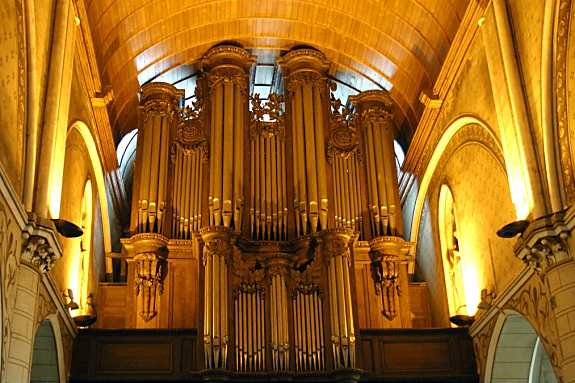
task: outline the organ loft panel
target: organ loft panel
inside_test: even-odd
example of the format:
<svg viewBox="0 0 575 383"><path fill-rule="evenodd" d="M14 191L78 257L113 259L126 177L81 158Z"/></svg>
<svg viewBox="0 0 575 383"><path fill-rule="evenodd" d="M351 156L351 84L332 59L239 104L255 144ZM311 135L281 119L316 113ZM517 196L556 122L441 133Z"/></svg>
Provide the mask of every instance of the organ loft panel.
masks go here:
<svg viewBox="0 0 575 383"><path fill-rule="evenodd" d="M412 261L413 245L404 240L394 148L396 106L385 89L359 92L348 100L339 100L337 82L330 73L330 64L321 52L307 47L293 49L262 70L255 57L241 46L222 44L211 49L194 64L195 89L191 95L166 82L150 82L141 87L137 144L132 194L130 236L122 240L122 255L127 261L126 307L122 308L127 328L197 328L203 344L202 358L205 368L226 368L241 371L286 370L309 371L355 367L356 334L362 328L412 327L412 317L422 309L410 307L410 295L420 294L421 287L410 291L408 263ZM266 92L260 93L264 69L273 74Z"/></svg>

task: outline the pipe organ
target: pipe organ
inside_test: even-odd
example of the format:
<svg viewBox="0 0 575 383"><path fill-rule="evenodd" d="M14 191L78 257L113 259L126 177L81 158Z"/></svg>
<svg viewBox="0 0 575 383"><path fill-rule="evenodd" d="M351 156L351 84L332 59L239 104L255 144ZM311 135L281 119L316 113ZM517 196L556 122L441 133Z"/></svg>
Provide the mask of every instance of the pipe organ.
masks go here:
<svg viewBox="0 0 575 383"><path fill-rule="evenodd" d="M254 59L245 49L231 44L213 47L195 65L199 72L194 103L183 109L182 92L166 83L149 83L141 88L141 116L133 192L132 237L122 240L124 256L128 259L128 287L134 289L138 309L129 322L135 327L175 327L174 308L183 297L193 295L197 315L186 320L201 330L204 369L213 370L234 370L240 373L256 373L265 371L314 373L328 370L355 369L358 346L356 338L368 305L387 327L409 327L411 323L407 266L413 246L402 238L402 220L393 147L393 106L386 91L367 91L351 98L351 109L329 95L336 89L328 74L329 63L321 52L309 48L295 49L277 60L283 75L285 94L272 93L263 100L258 94L249 95L249 76ZM177 310L186 316L187 306ZM357 281L364 273L370 278ZM143 295L142 286L150 287ZM130 297L128 306L136 301Z"/></svg>

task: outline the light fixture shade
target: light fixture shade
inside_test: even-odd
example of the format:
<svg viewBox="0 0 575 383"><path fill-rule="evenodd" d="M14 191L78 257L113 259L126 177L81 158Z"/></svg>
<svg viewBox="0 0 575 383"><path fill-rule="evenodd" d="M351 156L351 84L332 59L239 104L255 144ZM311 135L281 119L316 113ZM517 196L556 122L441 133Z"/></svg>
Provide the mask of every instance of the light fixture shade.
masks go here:
<svg viewBox="0 0 575 383"><path fill-rule="evenodd" d="M510 223L504 226L496 232L498 236L504 238L512 238L519 234L523 233L528 226L530 221L524 220L519 220Z"/></svg>
<svg viewBox="0 0 575 383"><path fill-rule="evenodd" d="M52 219L57 230L61 235L67 238L75 238L79 237L83 235L83 231L80 227L73 223L69 221L62 219Z"/></svg>

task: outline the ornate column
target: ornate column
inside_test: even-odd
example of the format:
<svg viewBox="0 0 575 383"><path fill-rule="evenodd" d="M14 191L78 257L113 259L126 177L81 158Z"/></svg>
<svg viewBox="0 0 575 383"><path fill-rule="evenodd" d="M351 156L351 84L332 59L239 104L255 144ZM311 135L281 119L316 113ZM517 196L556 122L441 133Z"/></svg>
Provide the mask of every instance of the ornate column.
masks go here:
<svg viewBox="0 0 575 383"><path fill-rule="evenodd" d="M521 306L516 310L523 311L535 328L543 343L558 376L562 382L575 382L575 328L570 324L570 320L575 314L575 302L572 297L575 293L575 266L573 249L575 245L575 240L571 234L575 223L575 209L571 209L543 217L531 223L518 242L515 249L516 255L530 267L545 286L547 294L541 293L529 300L520 301ZM548 315L539 315L543 312L537 304L539 300L542 305L548 305L551 309Z"/></svg>
<svg viewBox="0 0 575 383"><path fill-rule="evenodd" d="M294 207L296 218L296 235L300 236L326 229L328 224L328 204L325 149L325 123L328 118L328 98L327 75L328 63L325 57L321 52L311 49L298 49L288 53L277 62L283 70L287 91L287 104L291 121L291 130L293 157Z"/></svg>
<svg viewBox="0 0 575 383"><path fill-rule="evenodd" d="M376 293L380 298L382 313L388 321L396 321L392 327L411 327L409 303L407 268L410 254L413 250L413 244L406 242L403 237L403 226L396 167L394 145L393 104L388 92L380 90L363 92L350 98L356 109L356 126L361 132L365 166L369 227L365 230L370 233L370 257L372 261L372 273Z"/></svg>
<svg viewBox="0 0 575 383"><path fill-rule="evenodd" d="M204 345L205 367L209 369L225 369L227 365L227 358L229 334L228 323L228 262L231 250L229 229L223 226L204 227L200 231L204 244L203 253L204 279Z"/></svg>
<svg viewBox="0 0 575 383"><path fill-rule="evenodd" d="M355 368L355 333L350 280L351 257L350 248L354 239L352 230L339 228L325 230L319 233L318 240L322 256L325 261L328 284L332 348L335 368Z"/></svg>
<svg viewBox="0 0 575 383"><path fill-rule="evenodd" d="M138 134L137 152L132 202L132 217L131 232L136 233L158 233L162 234L169 230L169 222L165 223L164 215L166 211L168 198L168 173L172 127L177 121L178 104L183 95L182 91L167 83L149 83L142 87L140 104L141 124Z"/></svg>
<svg viewBox="0 0 575 383"><path fill-rule="evenodd" d="M272 369L275 371L284 371L289 369L289 336L288 331L289 327L288 316L288 300L287 279L289 272L290 265L288 259L281 257L271 259L268 265L268 269L270 280L270 301L271 339Z"/></svg>
<svg viewBox="0 0 575 383"><path fill-rule="evenodd" d="M210 174L208 203L210 216L209 224L213 226L222 225L226 227L233 227L235 231L241 231L242 215L244 199L244 180L243 176L244 162L244 137L246 128L248 108L248 84L249 72L254 59L246 50L240 47L227 45L211 48L202 59L202 67L207 74L210 108Z"/></svg>
<svg viewBox="0 0 575 383"><path fill-rule="evenodd" d="M137 234L128 239L122 239L121 242L128 256L129 274L133 279L128 281L130 287L133 287L136 301L133 306L136 310L137 316L135 320L135 327L142 328L158 327L158 318L160 302L160 298L163 292L163 284L167 271L167 247L168 239L158 234L148 233ZM156 321L152 322L150 321L156 317Z"/></svg>

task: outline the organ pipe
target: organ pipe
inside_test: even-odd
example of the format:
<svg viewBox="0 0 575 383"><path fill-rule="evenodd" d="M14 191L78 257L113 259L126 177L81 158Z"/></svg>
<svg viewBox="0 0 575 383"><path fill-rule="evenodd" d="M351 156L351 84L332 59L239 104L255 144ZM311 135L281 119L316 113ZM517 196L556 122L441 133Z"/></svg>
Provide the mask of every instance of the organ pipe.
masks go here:
<svg viewBox="0 0 575 383"><path fill-rule="evenodd" d="M350 248L354 233L348 229L332 229L323 231L319 238L322 255L327 260L327 274L330 304L330 316L332 349L335 368L355 368L355 332L351 294L350 275L350 265L351 261Z"/></svg>
<svg viewBox="0 0 575 383"><path fill-rule="evenodd" d="M136 178L137 182L134 188L134 200L137 206L137 214L132 221L132 231L139 233L164 233L164 214L167 206L168 196L168 167L169 151L172 126L175 124L178 104L184 94L168 83L150 83L142 86L140 109L142 122L138 134L137 161L136 170L137 174Z"/></svg>
<svg viewBox="0 0 575 383"><path fill-rule="evenodd" d="M250 188L251 193L250 208L250 223L252 239L275 240L287 240L287 208L284 204L287 200L285 161L285 146L284 123L282 108L283 97L271 93L268 102L262 103L257 93L252 98L252 107L250 123L250 175L253 182Z"/></svg>
<svg viewBox="0 0 575 383"><path fill-rule="evenodd" d="M228 261L230 249L228 229L223 226L204 227L200 231L204 245L203 249L204 281L204 352L206 368L226 368L227 363L228 341L229 334L228 329L228 306L227 302L228 286Z"/></svg>
<svg viewBox="0 0 575 383"><path fill-rule="evenodd" d="M258 284L252 283L241 283L235 294L234 300L236 329L235 338L236 370L246 372L262 371L265 369L266 357L264 318L265 314L265 302L263 289Z"/></svg>
<svg viewBox="0 0 575 383"><path fill-rule="evenodd" d="M394 152L392 112L392 101L388 93L384 91L367 91L349 98L356 107L356 118L363 135L367 180L367 196L370 221L371 237L386 236L403 236L403 227Z"/></svg>
<svg viewBox="0 0 575 383"><path fill-rule="evenodd" d="M299 237L328 227L328 203L326 169L324 123L327 119L327 101L328 91L326 74L328 65L324 55L317 51L310 49L298 49L288 53L278 61L284 72L292 127L294 168L293 167L294 197L294 211L296 223L296 233Z"/></svg>
<svg viewBox="0 0 575 383"><path fill-rule="evenodd" d="M247 112L247 90L249 71L254 59L242 48L234 46L219 46L208 50L202 61L203 68L206 72L209 90L209 101L211 106L210 121L210 174L208 203L210 215L209 220L209 225L231 227L236 231L241 231L244 198L243 191L244 132L246 128L246 121L244 117Z"/></svg>
<svg viewBox="0 0 575 383"><path fill-rule="evenodd" d="M193 232L198 232L202 225L202 207L203 195L201 185L204 169L208 159L208 144L204 134L203 123L201 116L201 97L200 92L196 90L196 101L193 108L188 107L183 110L180 115L181 120L177 126L175 138L171 150L171 164L173 184L171 193L172 217L172 237L179 239L191 239Z"/></svg>

